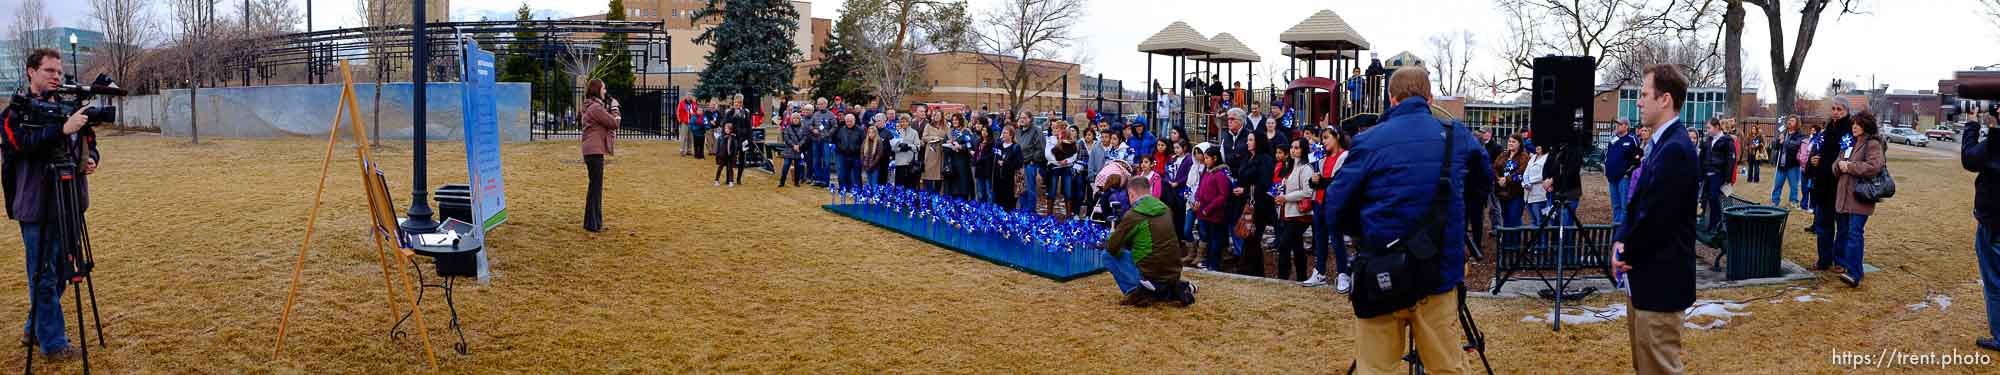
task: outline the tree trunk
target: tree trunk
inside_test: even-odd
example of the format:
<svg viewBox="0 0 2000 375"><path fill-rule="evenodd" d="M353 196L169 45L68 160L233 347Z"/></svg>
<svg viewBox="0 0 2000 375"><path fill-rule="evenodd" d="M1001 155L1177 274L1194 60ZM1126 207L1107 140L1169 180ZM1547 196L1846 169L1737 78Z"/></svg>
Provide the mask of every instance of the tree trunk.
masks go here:
<svg viewBox="0 0 2000 375"><path fill-rule="evenodd" d="M386 75L385 70L378 67L376 81L374 85L372 118L371 121L372 133L370 142L372 146L380 146L380 122L379 117L381 109L381 96L384 77Z"/></svg>
<svg viewBox="0 0 2000 375"><path fill-rule="evenodd" d="M190 115L190 132L192 144L199 144L198 121L198 88L202 84L199 72L195 70L195 64L192 60L192 55L189 64L190 75L196 77L190 80L189 93Z"/></svg>
<svg viewBox="0 0 2000 375"><path fill-rule="evenodd" d="M1741 45L1744 11L1741 0L1729 0L1725 21L1725 68L1726 90L1725 100L1729 113L1735 114L1739 117L1746 117L1749 113L1737 113L1743 108L1740 94L1744 85L1742 73Z"/></svg>

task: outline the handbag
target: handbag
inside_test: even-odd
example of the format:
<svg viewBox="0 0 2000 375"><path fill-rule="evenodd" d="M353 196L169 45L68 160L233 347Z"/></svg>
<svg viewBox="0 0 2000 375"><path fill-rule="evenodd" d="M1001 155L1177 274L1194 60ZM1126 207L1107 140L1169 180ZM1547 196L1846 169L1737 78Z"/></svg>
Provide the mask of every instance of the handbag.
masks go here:
<svg viewBox="0 0 2000 375"><path fill-rule="evenodd" d="M1868 203L1875 203L1893 197L1896 192L1895 182L1886 164L1876 176L1862 178L1857 181L1852 193L1857 200Z"/></svg>
<svg viewBox="0 0 2000 375"><path fill-rule="evenodd" d="M1254 215L1254 205L1246 203L1234 229L1234 236L1241 239L1249 239L1253 234L1253 227L1255 226Z"/></svg>

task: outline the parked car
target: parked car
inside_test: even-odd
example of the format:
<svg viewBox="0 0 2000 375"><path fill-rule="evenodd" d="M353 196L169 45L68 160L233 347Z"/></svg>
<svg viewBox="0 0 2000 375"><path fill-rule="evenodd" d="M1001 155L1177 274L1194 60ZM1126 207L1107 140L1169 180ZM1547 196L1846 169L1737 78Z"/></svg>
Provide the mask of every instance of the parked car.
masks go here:
<svg viewBox="0 0 2000 375"><path fill-rule="evenodd" d="M1935 140L1946 141L1955 141L1955 137L1958 132L1955 130L1943 125L1937 125L1934 129L1923 132L1927 137Z"/></svg>
<svg viewBox="0 0 2000 375"><path fill-rule="evenodd" d="M1885 135L1888 141L1894 143L1902 143L1914 146L1926 147L1930 139L1925 136L1910 128L1903 127L1889 128Z"/></svg>

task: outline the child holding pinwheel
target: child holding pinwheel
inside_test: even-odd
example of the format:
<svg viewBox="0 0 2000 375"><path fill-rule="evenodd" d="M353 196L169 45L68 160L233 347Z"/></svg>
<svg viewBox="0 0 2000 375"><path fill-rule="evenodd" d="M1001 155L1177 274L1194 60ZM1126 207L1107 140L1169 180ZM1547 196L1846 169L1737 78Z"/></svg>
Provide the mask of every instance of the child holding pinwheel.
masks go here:
<svg viewBox="0 0 2000 375"><path fill-rule="evenodd" d="M1181 260L1183 249L1165 203L1152 195L1153 182L1149 179L1132 179L1125 182L1123 188L1131 208L1120 217L1103 245L1107 258L1106 266L1125 297L1120 305L1147 306L1158 301L1177 301L1184 307L1195 303L1195 285L1181 279Z"/></svg>

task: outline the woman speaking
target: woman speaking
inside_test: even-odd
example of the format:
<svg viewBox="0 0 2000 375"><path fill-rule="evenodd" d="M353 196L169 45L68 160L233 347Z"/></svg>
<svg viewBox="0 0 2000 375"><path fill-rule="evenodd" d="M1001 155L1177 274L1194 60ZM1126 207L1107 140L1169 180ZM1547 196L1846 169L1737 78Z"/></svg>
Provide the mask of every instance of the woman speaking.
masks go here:
<svg viewBox="0 0 2000 375"><path fill-rule="evenodd" d="M593 79L587 83L583 106L583 132L581 148L589 179L583 225L584 229L593 232L601 232L603 224L602 213L602 197L604 156L613 154L613 133L619 126L621 119L618 102L607 95L605 85L602 81Z"/></svg>

